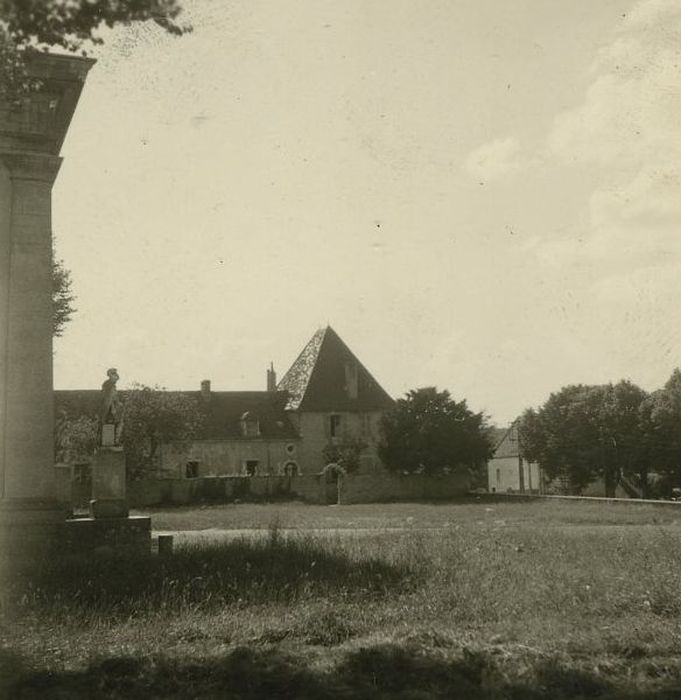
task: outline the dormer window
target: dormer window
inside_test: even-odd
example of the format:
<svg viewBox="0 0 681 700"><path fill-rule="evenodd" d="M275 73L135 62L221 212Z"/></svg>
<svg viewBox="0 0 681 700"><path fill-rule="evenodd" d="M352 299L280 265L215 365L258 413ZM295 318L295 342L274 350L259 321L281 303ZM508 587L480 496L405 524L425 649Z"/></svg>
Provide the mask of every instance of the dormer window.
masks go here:
<svg viewBox="0 0 681 700"><path fill-rule="evenodd" d="M260 437L259 421L257 416L250 412L245 412L240 418L241 432L243 437Z"/></svg>

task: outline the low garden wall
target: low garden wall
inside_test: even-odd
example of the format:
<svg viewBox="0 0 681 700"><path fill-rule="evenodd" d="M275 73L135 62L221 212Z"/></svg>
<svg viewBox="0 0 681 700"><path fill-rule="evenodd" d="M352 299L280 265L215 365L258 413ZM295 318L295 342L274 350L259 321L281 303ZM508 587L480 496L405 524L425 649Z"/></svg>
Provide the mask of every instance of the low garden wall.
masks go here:
<svg viewBox="0 0 681 700"><path fill-rule="evenodd" d="M222 503L236 502L301 501L318 504L353 504L396 501L447 500L465 495L469 489L469 478L466 473L436 477L382 473L377 474L339 475L337 481L329 480L327 474L316 474L293 476L278 475L201 477L190 479L153 479L130 481L127 485L127 500L130 507L136 509L164 505L186 505L205 502ZM86 505L90 497L73 482L71 488L71 502L76 506Z"/></svg>
<svg viewBox="0 0 681 700"><path fill-rule="evenodd" d="M437 476L427 476L419 474L408 475L387 473L380 474L354 475L341 475L339 489L339 503L346 504L398 501L447 500L466 495L470 487L470 476L466 473Z"/></svg>
<svg viewBox="0 0 681 700"><path fill-rule="evenodd" d="M165 504L182 505L209 501L216 502L290 500L300 500L316 503L323 502L322 478L318 475L287 476L279 475L270 476L234 476L202 477L194 479L169 479L141 480L129 482L127 486L127 499L131 508L140 508Z"/></svg>

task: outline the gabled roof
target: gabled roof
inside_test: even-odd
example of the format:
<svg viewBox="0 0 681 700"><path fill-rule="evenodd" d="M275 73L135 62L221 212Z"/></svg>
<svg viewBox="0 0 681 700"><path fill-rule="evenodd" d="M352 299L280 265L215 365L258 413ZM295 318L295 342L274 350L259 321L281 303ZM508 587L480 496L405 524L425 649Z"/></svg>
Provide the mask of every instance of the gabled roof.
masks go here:
<svg viewBox="0 0 681 700"><path fill-rule="evenodd" d="M242 439L241 418L247 412L258 419L261 439L296 439L298 434L285 409L289 396L284 392L248 391L211 391L208 399L203 399L200 391L167 392L173 394L181 394L195 398L200 409L204 415L204 423L197 439ZM54 390L56 412L65 411L68 416L74 418L82 415L97 416L101 403L101 390ZM127 391L119 391L119 397L123 403L127 395Z"/></svg>
<svg viewBox="0 0 681 700"><path fill-rule="evenodd" d="M289 410L312 411L359 411L363 412L385 410L392 408L394 402L331 327L327 326L314 334L278 385L278 391L287 391L290 396L287 406ZM348 388L349 376L356 376L357 389L356 395Z"/></svg>
<svg viewBox="0 0 681 700"><path fill-rule="evenodd" d="M493 449L496 450L499 445L508 432L508 427L501 428L496 426L490 426L487 430L488 435Z"/></svg>
<svg viewBox="0 0 681 700"><path fill-rule="evenodd" d="M493 458L514 457L520 457L520 446L517 433L518 433L517 428L518 420L514 420L511 424L504 432L502 437L495 446Z"/></svg>
<svg viewBox="0 0 681 700"><path fill-rule="evenodd" d="M193 392L205 412L206 417L202 437L216 439L237 438L242 437L241 426L242 416L247 412L252 419L257 419L259 423L260 437L271 439L296 439L298 434L285 410L289 397L286 392L248 391L211 391L209 400L203 401L200 392Z"/></svg>

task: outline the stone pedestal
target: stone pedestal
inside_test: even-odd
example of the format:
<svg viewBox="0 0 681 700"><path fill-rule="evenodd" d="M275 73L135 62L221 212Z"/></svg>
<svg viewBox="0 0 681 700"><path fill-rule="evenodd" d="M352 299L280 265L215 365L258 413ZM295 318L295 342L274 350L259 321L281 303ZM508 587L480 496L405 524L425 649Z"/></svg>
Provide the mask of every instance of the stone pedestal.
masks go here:
<svg viewBox="0 0 681 700"><path fill-rule="evenodd" d="M73 467L69 464L56 464L54 468L55 476L55 497L57 502L60 506L65 514L70 517L73 513Z"/></svg>
<svg viewBox="0 0 681 700"><path fill-rule="evenodd" d="M0 545L0 580L22 570L31 568L60 550L60 528L65 521L65 514L62 508L55 506L55 501L36 499L3 499L0 505L0 534L2 538Z"/></svg>
<svg viewBox="0 0 681 700"><path fill-rule="evenodd" d="M69 557L86 557L94 555L113 556L133 555L138 556L148 556L151 552L151 518L146 516L132 516L123 518L79 518L68 520L61 524L63 552Z"/></svg>
<svg viewBox="0 0 681 700"><path fill-rule="evenodd" d="M53 439L54 409L52 374L52 300L51 254L52 244L51 202L52 187L61 163L59 153L88 71L94 61L75 57L37 54L30 58L28 69L30 75L42 81L42 89L24 96L17 105L0 104L0 557L3 566L30 560L37 561L55 546L65 514L55 497Z"/></svg>
<svg viewBox="0 0 681 700"><path fill-rule="evenodd" d="M100 447L92 466L92 494L93 498L90 502L90 514L92 518L124 518L128 516L128 508L126 500L126 480L125 457L121 447Z"/></svg>

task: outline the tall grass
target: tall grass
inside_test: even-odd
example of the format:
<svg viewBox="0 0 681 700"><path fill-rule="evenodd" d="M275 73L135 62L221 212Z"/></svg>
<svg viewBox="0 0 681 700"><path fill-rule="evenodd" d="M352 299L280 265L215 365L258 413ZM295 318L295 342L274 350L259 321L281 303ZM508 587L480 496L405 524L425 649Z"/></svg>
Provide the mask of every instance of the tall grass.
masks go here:
<svg viewBox="0 0 681 700"><path fill-rule="evenodd" d="M564 526L567 515L562 507L552 524L523 514L524 503L517 511L490 511L482 504L458 521L436 529L405 528L399 532L377 530L374 535L334 534L318 537L282 531L276 523L261 537L241 538L208 546L177 548L172 556L123 561L116 559L46 563L36 578L12 582L0 647L13 648L19 657L7 657L11 687L33 697L82 697L94 686L105 697L219 697L227 686L236 698L276 697L493 698L646 698L681 697L681 539L677 525L645 522L624 526L607 510L605 527L592 527L594 511L578 513L575 526ZM50 669L49 680L39 669Z"/></svg>
<svg viewBox="0 0 681 700"><path fill-rule="evenodd" d="M358 550L351 553L331 541L320 542L308 536L284 536L273 526L265 538L239 538L232 541L179 548L170 556L124 558L113 556L86 561L81 559L47 561L29 577L7 582L5 597L8 610L32 609L52 613L122 616L160 611L203 610L232 605L248 605L277 602L293 604L300 600L320 597L349 600L361 598L366 600L398 594L415 587L417 572L409 566Z"/></svg>

